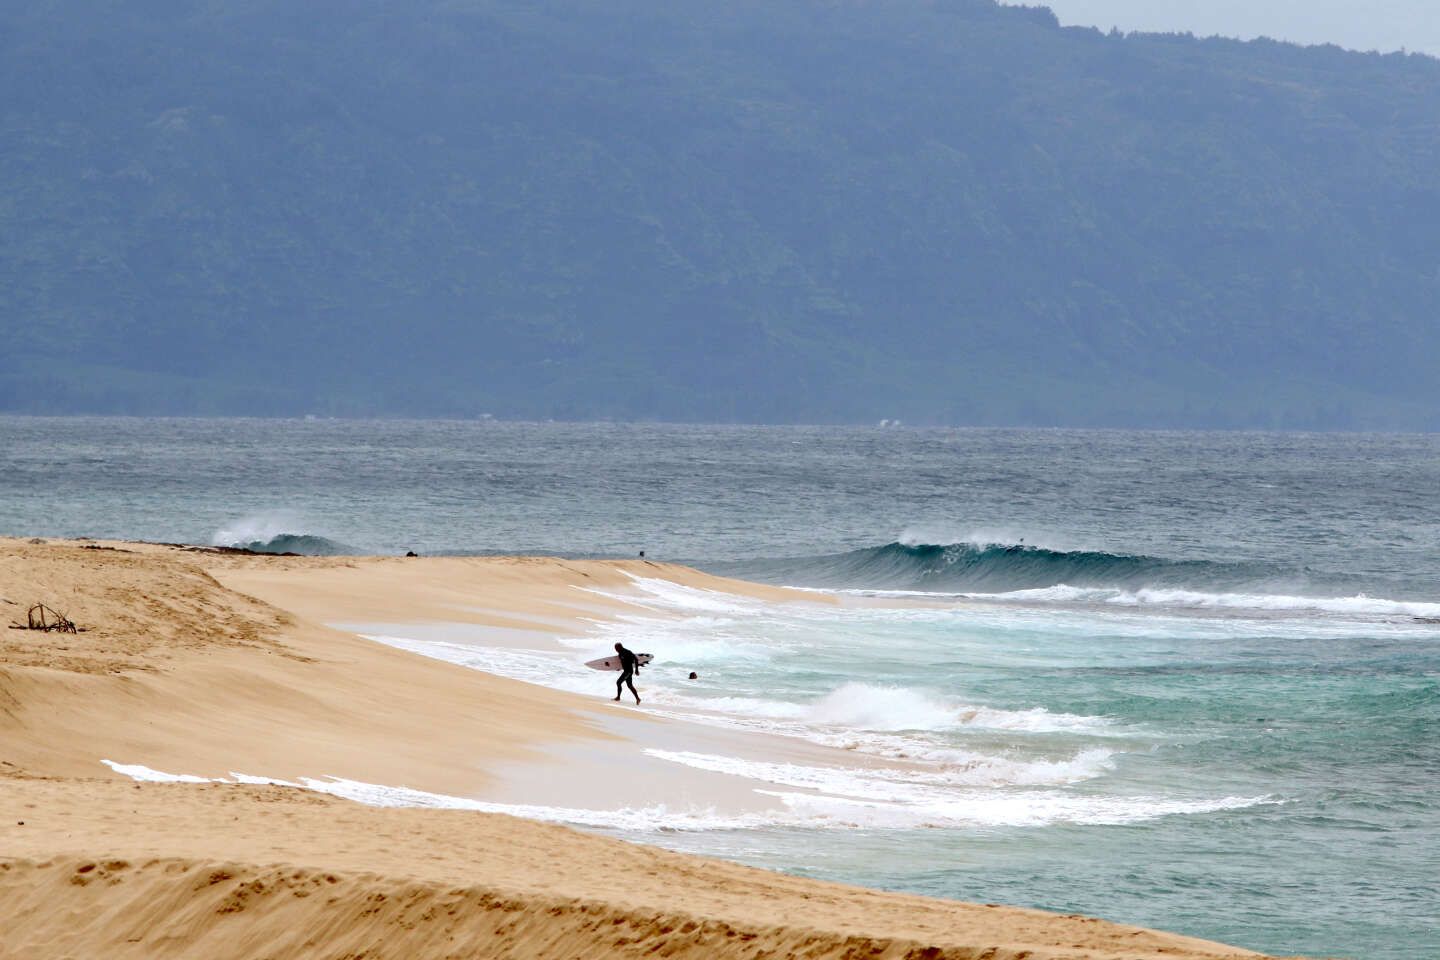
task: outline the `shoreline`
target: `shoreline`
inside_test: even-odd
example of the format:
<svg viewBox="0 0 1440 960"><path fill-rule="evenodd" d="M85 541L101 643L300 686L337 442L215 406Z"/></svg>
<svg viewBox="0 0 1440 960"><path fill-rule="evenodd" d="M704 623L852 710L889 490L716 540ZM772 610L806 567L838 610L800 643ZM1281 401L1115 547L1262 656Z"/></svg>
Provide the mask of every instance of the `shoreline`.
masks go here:
<svg viewBox="0 0 1440 960"><path fill-rule="evenodd" d="M977 906L800 879L490 812L362 806L312 791L228 783L138 784L104 768L101 759L192 777L337 778L519 806L576 793L618 759L636 760L639 738L720 737L763 755L822 755L827 748L781 744L656 716L404 651L324 624L441 626L552 637L572 625L621 617L632 572L767 602L826 602L807 592L743 583L651 561L574 561L543 558L316 558L221 554L115 541L87 544L0 539L0 608L12 620L21 604L45 599L88 630L73 637L8 630L0 638L0 792L16 817L0 824L0 903L19 919L14 947L0 945L0 957L94 952L117 956L247 956L224 933L239 924L275 958L368 949L376 956L468 956L570 955L841 956L868 943L874 956L1087 958L1260 956L1237 948L1102 921L1017 908ZM735 812L754 811L754 799L728 775L657 763L644 776L647 795L700 796ZM164 898L189 924L153 914L147 927L125 908L139 892ZM294 931L295 923L325 926L324 942L305 944ZM632 794L595 792L600 806L635 802ZM86 910L95 921L65 930L70 910ZM199 875L226 877L192 891Z"/></svg>

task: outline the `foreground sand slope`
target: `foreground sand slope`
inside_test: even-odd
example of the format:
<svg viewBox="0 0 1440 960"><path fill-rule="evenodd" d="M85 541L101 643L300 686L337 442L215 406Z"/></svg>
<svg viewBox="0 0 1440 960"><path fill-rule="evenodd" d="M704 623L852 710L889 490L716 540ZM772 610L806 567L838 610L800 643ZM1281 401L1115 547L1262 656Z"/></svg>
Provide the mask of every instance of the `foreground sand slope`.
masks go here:
<svg viewBox="0 0 1440 960"><path fill-rule="evenodd" d="M74 956L151 957L687 957L1206 958L1256 956L1201 941L1078 917L902 896L795 878L498 815L457 811L369 808L289 788L11 779L3 788L5 816L0 842L9 859L0 866L0 915L7 917L0 957Z"/></svg>
<svg viewBox="0 0 1440 960"><path fill-rule="evenodd" d="M415 615L527 625L527 616L606 616L606 604L576 586L624 587L628 565L506 559L413 561L227 558L162 547L113 544L118 550L0 540L0 619L23 619L25 604L44 599L89 629L76 636L0 631L0 957L398 958L663 956L697 957L1207 958L1257 956L1220 945L1083 918L893 895L783 876L498 815L459 811L370 808L295 789L205 784L136 784L106 774L101 757L213 778L233 770L287 777L325 774L460 794L489 777L487 766L559 739L599 737L589 701L405 654L313 623L220 584L248 584L316 614L355 608L360 620L399 606ZM720 583L682 569L645 566L643 572L701 586Z"/></svg>

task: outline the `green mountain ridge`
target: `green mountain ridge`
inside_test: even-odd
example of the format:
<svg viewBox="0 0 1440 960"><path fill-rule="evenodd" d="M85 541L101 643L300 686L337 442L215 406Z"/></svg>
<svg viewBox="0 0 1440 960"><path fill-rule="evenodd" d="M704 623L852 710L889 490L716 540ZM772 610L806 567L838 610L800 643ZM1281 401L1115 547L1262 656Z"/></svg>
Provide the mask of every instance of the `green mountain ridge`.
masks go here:
<svg viewBox="0 0 1440 960"><path fill-rule="evenodd" d="M420 415L745 421L985 424L1440 429L1440 180L1440 62L1426 57L1061 28L1050 11L975 0L820 2L377 0L104 3L60 0L0 12L0 279L0 411L49 413Z"/></svg>

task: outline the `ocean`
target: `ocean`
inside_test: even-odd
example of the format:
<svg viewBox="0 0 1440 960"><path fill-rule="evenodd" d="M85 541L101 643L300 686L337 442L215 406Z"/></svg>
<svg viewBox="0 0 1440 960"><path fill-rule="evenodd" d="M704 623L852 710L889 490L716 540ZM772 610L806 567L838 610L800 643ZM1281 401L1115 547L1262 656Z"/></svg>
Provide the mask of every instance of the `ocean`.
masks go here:
<svg viewBox="0 0 1440 960"><path fill-rule="evenodd" d="M1092 914L1269 951L1383 960L1440 958L1440 436L373 421L0 418L0 533L243 545L271 551L451 554L527 553L676 560L718 573L832 593L841 605L774 605L642 579L635 585L649 608L573 642L576 657L510 655L506 672L558 687L591 689L572 661L617 637L658 657L642 679L648 710L847 748L854 767L807 767L672 750L653 751L664 761L755 776L785 800L785 816L745 820L680 810L657 832L626 811L587 824L620 835L810 876L941 896Z"/></svg>

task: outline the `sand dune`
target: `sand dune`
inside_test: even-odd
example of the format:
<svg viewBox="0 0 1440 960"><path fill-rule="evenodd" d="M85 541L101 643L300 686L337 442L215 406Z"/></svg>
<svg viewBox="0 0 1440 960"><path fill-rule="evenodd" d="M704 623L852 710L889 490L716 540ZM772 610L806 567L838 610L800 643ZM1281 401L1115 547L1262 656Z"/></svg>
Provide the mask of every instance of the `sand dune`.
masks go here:
<svg viewBox="0 0 1440 960"><path fill-rule="evenodd" d="M610 956L741 957L1254 957L1204 942L1083 918L902 896L794 878L499 815L453 811L369 808L290 788L12 779L6 786L6 806L26 822L0 827L9 868L0 873L0 908L10 919L0 956L162 956L573 957Z"/></svg>
<svg viewBox="0 0 1440 960"><path fill-rule="evenodd" d="M75 636L12 630L0 631L0 690L6 691L0 729L10 770L88 777L104 774L99 759L141 760L153 766L211 778L242 769L288 779L320 772L368 782L407 783L432 791L463 794L488 780L487 762L522 757L537 744L604 735L580 712L587 701L414 656L315 625L221 585L198 564L215 556L137 545L107 551L21 544L6 549L0 579L0 611L23 621L25 604L43 598L87 630Z"/></svg>
<svg viewBox="0 0 1440 960"><path fill-rule="evenodd" d="M77 636L0 631L0 957L517 957L704 957L1205 958L1258 956L1221 945L1084 918L903 896L789 877L500 815L453 810L373 808L293 788L208 784L135 784L106 772L103 757L213 778L238 770L288 778L322 774L464 795L488 783L495 766L559 741L604 741L594 702L389 649L313 621L428 617L542 631L558 616L611 616L621 604L575 588L598 584L619 591L633 572L781 600L795 597L769 588L730 584L673 566L526 559L365 560L233 557L146 545L110 544L115 550L0 540L0 618L21 619L27 603L44 599L88 629Z"/></svg>

